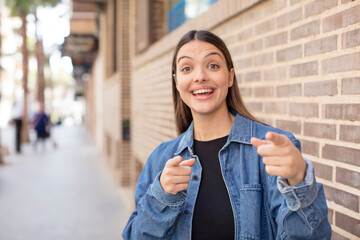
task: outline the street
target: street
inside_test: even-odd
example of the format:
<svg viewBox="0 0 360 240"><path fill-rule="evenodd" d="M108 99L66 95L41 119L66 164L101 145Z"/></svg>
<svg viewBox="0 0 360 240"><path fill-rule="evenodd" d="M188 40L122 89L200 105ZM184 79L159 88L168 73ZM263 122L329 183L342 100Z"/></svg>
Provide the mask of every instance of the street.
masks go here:
<svg viewBox="0 0 360 240"><path fill-rule="evenodd" d="M105 163L101 158L100 154L89 136L85 127L81 126L66 127L59 126L52 129L52 137L57 143L56 149L49 140L45 148L38 143L36 151L31 143L23 146L21 154L15 155L14 150L13 129L9 128L1 131L2 136L1 143L10 149L9 155L5 156L5 164L0 166L0 240L121 240L121 234L129 215L121 199L117 188Z"/></svg>

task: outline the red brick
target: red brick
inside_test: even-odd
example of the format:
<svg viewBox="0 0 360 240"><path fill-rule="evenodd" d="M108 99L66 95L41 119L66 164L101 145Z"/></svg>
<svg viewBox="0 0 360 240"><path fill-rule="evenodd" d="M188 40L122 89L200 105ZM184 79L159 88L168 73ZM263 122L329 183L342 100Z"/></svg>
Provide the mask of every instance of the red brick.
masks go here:
<svg viewBox="0 0 360 240"><path fill-rule="evenodd" d="M302 19L302 7L300 7L290 12L284 14L277 18L277 28L281 28L296 22Z"/></svg>
<svg viewBox="0 0 360 240"><path fill-rule="evenodd" d="M342 28L347 26L353 24L360 22L360 13L359 15L360 9L360 5L348 9L341 12L328 17L323 20L323 31L326 32L338 29L338 28Z"/></svg>
<svg viewBox="0 0 360 240"><path fill-rule="evenodd" d="M329 201L334 201L335 203L345 207L354 211L359 211L359 206L358 202L359 200L358 196L351 194L341 190L324 185L324 189L326 197Z"/></svg>
<svg viewBox="0 0 360 240"><path fill-rule="evenodd" d="M321 138L336 139L336 125L329 124L313 123L304 123L304 135L314 137Z"/></svg>
<svg viewBox="0 0 360 240"><path fill-rule="evenodd" d="M344 112L343 108L344 108L343 104L325 104L323 108L324 108L323 111L324 115L323 113L324 118L330 119L334 119L341 120L344 118Z"/></svg>
<svg viewBox="0 0 360 240"><path fill-rule="evenodd" d="M360 126L344 125L340 125L340 140L347 141L347 142L360 143Z"/></svg>
<svg viewBox="0 0 360 240"><path fill-rule="evenodd" d="M322 53L333 51L337 49L337 37L336 35L332 35L334 36L327 37L320 39L315 40L306 44L305 45L305 56L309 56Z"/></svg>
<svg viewBox="0 0 360 240"><path fill-rule="evenodd" d="M227 37L222 40L227 44L225 45L230 45L236 43L237 41L237 37L235 35L231 35Z"/></svg>
<svg viewBox="0 0 360 240"><path fill-rule="evenodd" d="M331 73L348 71L360 69L360 53L358 52L346 55L340 56L322 61L322 70L323 74L327 74Z"/></svg>
<svg viewBox="0 0 360 240"><path fill-rule="evenodd" d="M257 119L261 120L260 121L270 126L274 125L273 124L273 120L274 119L270 118L261 117Z"/></svg>
<svg viewBox="0 0 360 240"><path fill-rule="evenodd" d="M320 178L322 178L331 181L332 179L332 174L333 168L330 166L315 162L312 162L316 176Z"/></svg>
<svg viewBox="0 0 360 240"><path fill-rule="evenodd" d="M311 117L318 117L318 104L310 103L290 103L290 115L296 116Z"/></svg>
<svg viewBox="0 0 360 240"><path fill-rule="evenodd" d="M318 75L318 62L316 61L311 61L313 62L308 62L299 64L291 65L290 68L290 77L300 77L305 76Z"/></svg>
<svg viewBox="0 0 360 240"><path fill-rule="evenodd" d="M249 110L251 112L262 112L263 107L263 103L261 102L248 102L247 101L246 106Z"/></svg>
<svg viewBox="0 0 360 240"><path fill-rule="evenodd" d="M274 29L275 24L274 23L274 19L270 19L255 26L255 34L258 35L268 32Z"/></svg>
<svg viewBox="0 0 360 240"><path fill-rule="evenodd" d="M302 1L304 0L291 0L290 3L292 5L293 5Z"/></svg>
<svg viewBox="0 0 360 240"><path fill-rule="evenodd" d="M344 120L353 121L359 121L360 119L360 104L325 104L324 107L324 117L330 119Z"/></svg>
<svg viewBox="0 0 360 240"><path fill-rule="evenodd" d="M270 64L274 62L274 53L272 52L269 53L261 54L254 57L254 65L257 66Z"/></svg>
<svg viewBox="0 0 360 240"><path fill-rule="evenodd" d="M342 34L342 48L348 48L355 47L360 45L360 28L352 31L347 32Z"/></svg>
<svg viewBox="0 0 360 240"><path fill-rule="evenodd" d="M355 121L359 121L360 119L360 104L345 104L344 107L344 120Z"/></svg>
<svg viewBox="0 0 360 240"><path fill-rule="evenodd" d="M236 78L238 83L244 82L243 81L243 77L244 79L243 74L236 74Z"/></svg>
<svg viewBox="0 0 360 240"><path fill-rule="evenodd" d="M247 52L253 52L261 50L263 46L263 39L259 39L254 41L253 41L247 44L246 48Z"/></svg>
<svg viewBox="0 0 360 240"><path fill-rule="evenodd" d="M338 167L336 167L336 181L340 183L344 184L357 189L360 189L360 173L358 172L353 171Z"/></svg>
<svg viewBox="0 0 360 240"><path fill-rule="evenodd" d="M295 121L280 120L276 120L276 127L284 130L287 131L291 132L295 134L300 134L301 132L301 122Z"/></svg>
<svg viewBox="0 0 360 240"><path fill-rule="evenodd" d="M345 231L349 232L354 235L359 237L360 235L360 220L358 220L349 216L343 214L338 212L335 213L335 218L336 226L340 227L340 228L345 230Z"/></svg>
<svg viewBox="0 0 360 240"><path fill-rule="evenodd" d="M284 44L286 44L288 39L287 34L287 32L282 32L280 33L276 33L278 34L271 35L265 38L265 47L270 47L279 45Z"/></svg>
<svg viewBox="0 0 360 240"><path fill-rule="evenodd" d="M360 150L358 149L351 148L347 147L338 146L327 144L322 148L322 154L323 158L325 158L354 165L359 166L360 166L359 155L360 157Z"/></svg>
<svg viewBox="0 0 360 240"><path fill-rule="evenodd" d="M305 153L314 156L319 157L319 143L311 141L305 140L301 140L302 145L302 149L303 153Z"/></svg>
<svg viewBox="0 0 360 240"><path fill-rule="evenodd" d="M286 114L287 112L287 103L285 102L265 102L264 109L266 114L267 113L271 113Z"/></svg>
<svg viewBox="0 0 360 240"><path fill-rule="evenodd" d="M241 88L240 89L240 93L242 97L248 97L252 96L252 88L248 88L245 87Z"/></svg>
<svg viewBox="0 0 360 240"><path fill-rule="evenodd" d="M309 17L322 12L326 10L334 7L337 6L338 2L337 0L315 0L305 5L305 17Z"/></svg>
<svg viewBox="0 0 360 240"><path fill-rule="evenodd" d="M238 69L242 69L251 67L252 65L252 58L250 57L248 58L243 58L236 61L236 66Z"/></svg>
<svg viewBox="0 0 360 240"><path fill-rule="evenodd" d="M307 83L304 84L304 95L307 96L317 96L328 95L332 96L337 94L338 93L337 88L337 80L326 80L328 81L324 81Z"/></svg>
<svg viewBox="0 0 360 240"><path fill-rule="evenodd" d="M260 81L261 79L261 72L259 71L255 71L253 72L249 72L244 74L244 77L243 81L247 82Z"/></svg>
<svg viewBox="0 0 360 240"><path fill-rule="evenodd" d="M271 87L258 87L254 89L255 97L261 97L259 98L266 97L273 97L274 95L274 91L273 87L269 86Z"/></svg>
<svg viewBox="0 0 360 240"><path fill-rule="evenodd" d="M276 68L264 70L264 80L267 81L278 80L282 80L286 78L286 71L287 71L286 67L279 67L277 68Z"/></svg>
<svg viewBox="0 0 360 240"><path fill-rule="evenodd" d="M351 78L343 78L341 81L341 90L343 95L352 94L360 94L360 77L355 77Z"/></svg>
<svg viewBox="0 0 360 240"><path fill-rule="evenodd" d="M302 94L302 88L301 84L290 84L292 85L288 85L278 86L277 89L277 97L288 97L301 96Z"/></svg>
<svg viewBox="0 0 360 240"><path fill-rule="evenodd" d="M302 45L298 45L296 46L291 47L284 49L278 50L276 56L277 63L278 62L287 61L298 58L302 57Z"/></svg>
<svg viewBox="0 0 360 240"><path fill-rule="evenodd" d="M238 45L240 46L233 47L230 49L231 53L233 56L237 56L243 54L245 52L244 47L245 49L244 45Z"/></svg>
<svg viewBox="0 0 360 240"><path fill-rule="evenodd" d="M311 22L295 28L291 30L291 40L295 40L299 39L313 35L318 34L320 31L320 21L318 20Z"/></svg>
<svg viewBox="0 0 360 240"><path fill-rule="evenodd" d="M251 28L249 28L244 30L238 34L238 40L241 41L245 41L252 37L253 33L253 29Z"/></svg>
<svg viewBox="0 0 360 240"><path fill-rule="evenodd" d="M352 240L348 238L339 234L336 232L332 231L332 233L331 240ZM332 222L331 224L333 224Z"/></svg>

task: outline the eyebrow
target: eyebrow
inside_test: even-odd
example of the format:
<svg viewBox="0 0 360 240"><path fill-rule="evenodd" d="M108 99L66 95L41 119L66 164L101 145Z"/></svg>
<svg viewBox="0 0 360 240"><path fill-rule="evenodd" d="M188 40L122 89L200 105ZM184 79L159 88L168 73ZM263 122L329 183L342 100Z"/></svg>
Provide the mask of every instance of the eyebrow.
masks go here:
<svg viewBox="0 0 360 240"><path fill-rule="evenodd" d="M217 55L221 58L223 57L217 52L212 52L208 54L204 57L204 58L208 57L212 55ZM177 62L179 63L180 60L184 58L186 58L193 59L191 57L187 56L183 56L179 57L179 58Z"/></svg>

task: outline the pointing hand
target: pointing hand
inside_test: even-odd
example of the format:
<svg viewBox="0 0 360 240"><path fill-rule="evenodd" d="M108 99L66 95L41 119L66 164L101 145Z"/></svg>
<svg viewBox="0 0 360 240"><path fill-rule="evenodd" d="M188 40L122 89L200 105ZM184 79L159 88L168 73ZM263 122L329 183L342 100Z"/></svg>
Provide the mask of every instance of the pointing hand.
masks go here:
<svg viewBox="0 0 360 240"><path fill-rule="evenodd" d="M172 194L176 194L181 191L188 189L190 179L190 175L192 171L191 166L193 166L195 162L194 158L187 160L182 161L182 156L177 156L167 161L167 162L160 177L160 183L165 192Z"/></svg>
<svg viewBox="0 0 360 240"><path fill-rule="evenodd" d="M289 185L295 185L299 183L304 180L307 166L299 150L296 148L288 137L284 135L272 132L268 132L265 136L266 140L261 140L257 138L252 138L251 141L252 145L256 147L258 154L263 157L263 162L266 166L265 169L269 175L274 175L283 177L287 179Z"/></svg>

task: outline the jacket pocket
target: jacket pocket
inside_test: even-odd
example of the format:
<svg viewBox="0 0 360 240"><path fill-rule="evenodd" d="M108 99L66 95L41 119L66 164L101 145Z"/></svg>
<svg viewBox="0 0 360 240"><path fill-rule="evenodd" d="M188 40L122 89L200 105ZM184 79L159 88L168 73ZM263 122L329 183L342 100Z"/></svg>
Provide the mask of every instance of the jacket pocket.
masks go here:
<svg viewBox="0 0 360 240"><path fill-rule="evenodd" d="M241 239L245 239L258 240L262 239L262 234L264 229L263 222L263 210L264 212L262 196L263 195L262 190L262 184L247 184L241 186L240 191L240 213L241 211L240 220L240 235Z"/></svg>

